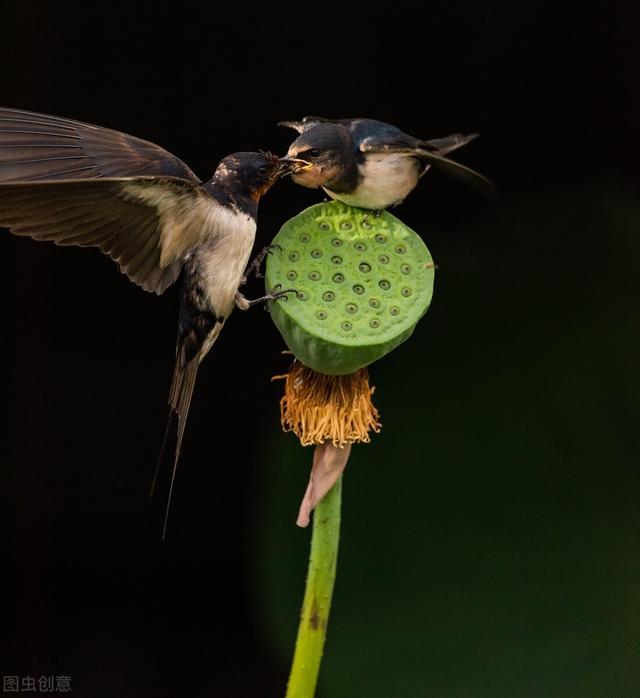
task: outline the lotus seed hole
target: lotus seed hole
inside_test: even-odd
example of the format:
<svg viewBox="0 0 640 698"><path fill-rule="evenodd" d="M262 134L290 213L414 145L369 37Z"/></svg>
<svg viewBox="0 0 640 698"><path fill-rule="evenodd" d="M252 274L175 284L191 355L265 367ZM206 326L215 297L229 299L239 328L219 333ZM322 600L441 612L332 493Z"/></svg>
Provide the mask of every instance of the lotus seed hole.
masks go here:
<svg viewBox="0 0 640 698"><path fill-rule="evenodd" d="M390 314L396 316L400 313L400 309L396 306L392 306L390 309Z"/></svg>
<svg viewBox="0 0 640 698"><path fill-rule="evenodd" d="M346 311L351 314L355 314L358 310L358 306L357 305L352 303L348 303L345 307Z"/></svg>
<svg viewBox="0 0 640 698"><path fill-rule="evenodd" d="M354 293L361 295L364 293L364 287L360 285L354 285L353 288Z"/></svg>
<svg viewBox="0 0 640 698"><path fill-rule="evenodd" d="M345 221L341 223L340 227L344 230L349 230L352 228L352 224L350 223L351 222Z"/></svg>
<svg viewBox="0 0 640 698"><path fill-rule="evenodd" d="M326 222L322 222L319 224L319 228L324 231L326 231L330 230L331 226Z"/></svg>
<svg viewBox="0 0 640 698"><path fill-rule="evenodd" d="M400 268L402 273L404 274L408 274L411 272L411 268L410 265L406 264L402 264Z"/></svg>
<svg viewBox="0 0 640 698"><path fill-rule="evenodd" d="M341 324L342 329L346 331L350 331L352 329L352 325L350 322L346 322L346 321Z"/></svg>
<svg viewBox="0 0 640 698"><path fill-rule="evenodd" d="M389 281L385 279L383 279L379 281L379 287L384 290L388 290L389 289L391 285Z"/></svg>
<svg viewBox="0 0 640 698"><path fill-rule="evenodd" d="M308 242L310 240L310 236L309 235L305 233L300 236L300 241L304 243Z"/></svg>
<svg viewBox="0 0 640 698"><path fill-rule="evenodd" d="M359 264L359 270L364 273L367 273L371 271L371 267L368 263L364 263L364 262Z"/></svg>
<svg viewBox="0 0 640 698"><path fill-rule="evenodd" d="M333 240L332 238L332 244L333 246L338 247L342 245L343 243L343 241L342 240L338 238L334 238Z"/></svg>
<svg viewBox="0 0 640 698"><path fill-rule="evenodd" d="M322 257L322 251L318 249L314 249L311 253L311 256L316 259Z"/></svg>
<svg viewBox="0 0 640 698"><path fill-rule="evenodd" d="M308 296L307 295L304 291L299 291L298 290L297 295L298 300L307 300Z"/></svg>
<svg viewBox="0 0 640 698"><path fill-rule="evenodd" d="M313 271L308 274L308 278L311 280L316 281L320 279L321 277L320 273L316 271Z"/></svg>
<svg viewBox="0 0 640 698"><path fill-rule="evenodd" d="M372 227L371 223L366 220L365 219L362 223L362 227L368 230L370 230Z"/></svg>
<svg viewBox="0 0 640 698"><path fill-rule="evenodd" d="M366 251L367 248L365 244L361 242L358 242L354 244L354 247L356 250L361 252Z"/></svg>
<svg viewBox="0 0 640 698"><path fill-rule="evenodd" d="M336 283L341 283L344 281L344 277L342 274L338 273L333 275L332 280Z"/></svg>
<svg viewBox="0 0 640 698"><path fill-rule="evenodd" d="M339 256L334 256L331 258L331 262L336 265L338 265L342 263L342 258Z"/></svg>
<svg viewBox="0 0 640 698"><path fill-rule="evenodd" d="M297 274L295 271L291 270L287 272L287 278L290 280L294 280L297 278Z"/></svg>
<svg viewBox="0 0 640 698"><path fill-rule="evenodd" d="M389 257L386 255L380 255L378 258L381 264L388 264L389 262Z"/></svg>
<svg viewBox="0 0 640 698"><path fill-rule="evenodd" d="M332 291L328 291L324 293L322 297L326 302L330 302L334 300L335 299L335 295Z"/></svg>
<svg viewBox="0 0 640 698"><path fill-rule="evenodd" d="M370 327L375 328L379 327L380 323L380 321L376 318L374 318L369 321L369 323Z"/></svg>
<svg viewBox="0 0 640 698"><path fill-rule="evenodd" d="M299 253L294 251L289 254L289 260L294 262L298 260L299 258Z"/></svg>
<svg viewBox="0 0 640 698"><path fill-rule="evenodd" d="M397 245L395 248L395 252L399 254L403 254L406 252L406 248L402 245Z"/></svg>
<svg viewBox="0 0 640 698"><path fill-rule="evenodd" d="M411 296L412 292L412 291L410 288L406 287L401 290L401 294L405 297L407 297Z"/></svg>
<svg viewBox="0 0 640 698"><path fill-rule="evenodd" d="M316 315L318 319L323 320L327 318L327 314L325 311L321 310L320 310L318 311L317 311Z"/></svg>
<svg viewBox="0 0 640 698"><path fill-rule="evenodd" d="M372 298L371 300L370 298L369 305L373 308L379 308L380 306L380 302L378 299L374 298Z"/></svg>
<svg viewBox="0 0 640 698"><path fill-rule="evenodd" d="M375 237L376 242L383 244L386 242L386 238L385 236L381 234L377 234Z"/></svg>

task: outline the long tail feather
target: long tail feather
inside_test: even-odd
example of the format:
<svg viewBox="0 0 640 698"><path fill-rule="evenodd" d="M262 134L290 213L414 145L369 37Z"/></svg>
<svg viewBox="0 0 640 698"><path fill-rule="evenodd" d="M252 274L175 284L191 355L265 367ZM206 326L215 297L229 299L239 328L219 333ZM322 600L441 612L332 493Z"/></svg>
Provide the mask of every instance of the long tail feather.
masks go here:
<svg viewBox="0 0 640 698"><path fill-rule="evenodd" d="M163 527L162 538L164 540L166 533L170 507L179 458L187 420L199 366L201 362L216 341L222 328L222 323L217 323L204 342L197 354L189 361L185 363L183 353L179 348L169 396L170 415L167 433L171 423L172 415L177 415L178 422L175 452ZM166 437L166 432L162 447L161 458L165 447Z"/></svg>
<svg viewBox="0 0 640 698"><path fill-rule="evenodd" d="M177 361L170 394L170 405L173 413L178 415L178 424L176 444L171 479L168 496L163 527L162 538L164 540L166 533L169 513L176 473L188 414L200 361L198 355L184 367Z"/></svg>
<svg viewBox="0 0 640 698"><path fill-rule="evenodd" d="M174 410L170 407L167 422L156 465L151 484L149 496L153 497L160 468L163 461L169 434L170 433L174 415Z"/></svg>

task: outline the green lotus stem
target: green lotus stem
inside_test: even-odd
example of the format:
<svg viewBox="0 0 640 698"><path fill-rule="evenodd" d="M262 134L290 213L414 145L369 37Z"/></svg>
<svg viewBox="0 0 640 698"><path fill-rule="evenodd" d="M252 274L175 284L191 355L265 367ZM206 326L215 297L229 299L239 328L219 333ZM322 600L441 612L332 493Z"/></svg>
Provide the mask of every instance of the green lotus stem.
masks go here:
<svg viewBox="0 0 640 698"><path fill-rule="evenodd" d="M341 508L341 476L330 491L317 505L313 518L313 527L310 558L305 592L292 667L285 698L314 698L325 640L335 578L339 539Z"/></svg>

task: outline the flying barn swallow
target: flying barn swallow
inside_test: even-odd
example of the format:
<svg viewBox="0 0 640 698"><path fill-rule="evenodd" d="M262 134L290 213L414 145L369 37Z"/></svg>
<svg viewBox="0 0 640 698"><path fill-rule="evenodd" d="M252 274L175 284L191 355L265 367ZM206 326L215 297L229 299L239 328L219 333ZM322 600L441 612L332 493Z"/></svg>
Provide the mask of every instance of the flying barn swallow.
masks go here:
<svg viewBox="0 0 640 698"><path fill-rule="evenodd" d="M239 291L255 239L258 201L286 169L272 153L240 152L224 157L209 180L203 184L185 163L159 146L116 131L63 118L0 107L0 224L15 234L62 244L96 248L110 256L129 279L147 291L161 294L182 275L175 368L169 396L170 414L178 417L177 438L169 498L171 492L198 367L211 348L235 306L244 310L256 303L281 297L286 291L276 290L262 298L250 302Z"/></svg>
<svg viewBox="0 0 640 698"><path fill-rule="evenodd" d="M371 119L360 118L332 120L320 117L306 116L300 121L281 121L279 125L292 128L300 134L292 143L284 160L292 164L292 178L297 183L310 188L321 188L332 198L353 206L375 210L380 210L400 204L416 186L419 180L431 167L463 181L486 193L494 193L493 184L482 175L469 168L446 157L447 154L467 144L478 136L457 134L425 141L408 135L393 125Z"/></svg>

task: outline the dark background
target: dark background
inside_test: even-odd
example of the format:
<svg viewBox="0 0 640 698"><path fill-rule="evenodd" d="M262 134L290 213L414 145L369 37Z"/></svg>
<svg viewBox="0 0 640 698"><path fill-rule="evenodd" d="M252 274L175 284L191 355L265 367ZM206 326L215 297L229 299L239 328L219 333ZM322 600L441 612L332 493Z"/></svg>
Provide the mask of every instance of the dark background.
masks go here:
<svg viewBox="0 0 640 698"><path fill-rule="evenodd" d="M637 197L637 29L632 17L613 7L572 12L556 3L498 7L431 2L419 11L397 3L366 3L350 10L331 4L221 7L220 3L70 5L26 2L0 3L0 101L4 104L105 125L156 142L182 158L204 179L229 151L264 148L283 154L292 135L274 124L306 114L378 117L425 138L478 130L482 136L458 156L496 181L501 196L491 201L435 174L429 175L396 213L423 236L439 265L434 302L410 341L370 369L385 429L370 445L355 448L345 479L343 535L338 580L319 695L328 698L435 696L446 698L625 698L640 695L640 475L638 469L638 289L640 204ZM236 313L202 367L188 425L166 542L159 542L168 474L163 472L158 498L148 499L148 488L164 427L178 304L174 287L160 298L141 292L96 251L40 244L6 234L0 238L4 424L2 447L2 585L0 675L69 675L76 696L177 696L274 697L283 695L302 593L309 534L293 525L312 455L278 427L279 386L268 379L286 368L281 341L266 312ZM286 219L322 197L285 181L268 194L261 207L258 247L267 243Z"/></svg>

